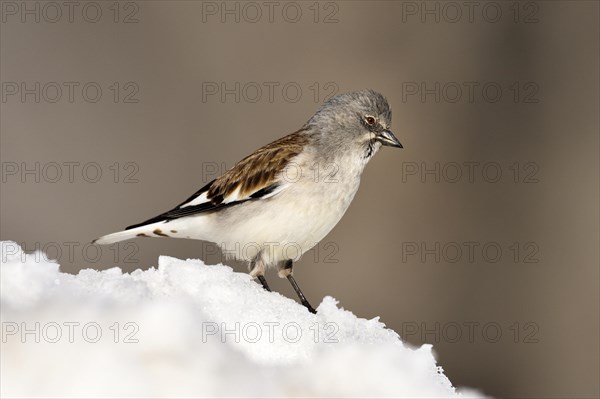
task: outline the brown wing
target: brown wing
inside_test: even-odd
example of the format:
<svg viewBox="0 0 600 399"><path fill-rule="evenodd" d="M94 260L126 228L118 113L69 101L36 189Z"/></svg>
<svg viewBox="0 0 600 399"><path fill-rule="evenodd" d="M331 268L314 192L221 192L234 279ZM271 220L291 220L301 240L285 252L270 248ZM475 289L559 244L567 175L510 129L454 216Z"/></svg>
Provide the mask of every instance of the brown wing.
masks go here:
<svg viewBox="0 0 600 399"><path fill-rule="evenodd" d="M308 141L308 136L301 130L266 145L240 161L232 168L219 177L203 187L174 209L138 224L127 227L129 229L160 221L171 220L186 216L207 212L234 205L250 200L259 199L273 192L279 186L278 175L290 161L294 157L300 153Z"/></svg>
<svg viewBox="0 0 600 399"><path fill-rule="evenodd" d="M296 132L273 142L259 149L239 162L231 169L215 180L208 189L207 198L216 205L224 201L229 202L227 198L240 189L236 194L237 199L250 197L254 193L272 185L279 174L293 157L299 154L308 140L307 136L301 132Z"/></svg>

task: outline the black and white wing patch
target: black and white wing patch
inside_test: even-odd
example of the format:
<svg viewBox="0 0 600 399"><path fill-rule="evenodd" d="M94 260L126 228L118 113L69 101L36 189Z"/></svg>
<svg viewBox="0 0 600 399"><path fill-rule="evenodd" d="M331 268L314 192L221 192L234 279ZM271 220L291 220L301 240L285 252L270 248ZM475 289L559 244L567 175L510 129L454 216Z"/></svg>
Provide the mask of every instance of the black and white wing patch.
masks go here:
<svg viewBox="0 0 600 399"><path fill-rule="evenodd" d="M308 139L302 132L296 132L261 148L239 162L234 167L203 187L178 206L162 214L138 224L127 227L127 230L157 222L171 220L202 213L216 211L223 208L233 206L248 201L267 199L276 195L285 189L290 183L281 178L281 173L293 158L301 152Z"/></svg>

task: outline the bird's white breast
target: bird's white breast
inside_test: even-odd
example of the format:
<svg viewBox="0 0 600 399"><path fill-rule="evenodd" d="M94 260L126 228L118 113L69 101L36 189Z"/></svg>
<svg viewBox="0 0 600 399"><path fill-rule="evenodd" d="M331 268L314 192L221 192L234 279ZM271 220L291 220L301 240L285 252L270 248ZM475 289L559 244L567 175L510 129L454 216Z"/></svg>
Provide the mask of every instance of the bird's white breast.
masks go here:
<svg viewBox="0 0 600 399"><path fill-rule="evenodd" d="M247 202L198 218L190 218L185 229L190 237L211 241L219 244L226 255L240 260L251 261L261 250L263 259L269 266L288 259L296 260L304 253L312 248L330 232L347 210L359 187L363 164L349 163L343 158L337 161L316 163L297 157L289 170L284 176L284 183L289 185L271 198Z"/></svg>

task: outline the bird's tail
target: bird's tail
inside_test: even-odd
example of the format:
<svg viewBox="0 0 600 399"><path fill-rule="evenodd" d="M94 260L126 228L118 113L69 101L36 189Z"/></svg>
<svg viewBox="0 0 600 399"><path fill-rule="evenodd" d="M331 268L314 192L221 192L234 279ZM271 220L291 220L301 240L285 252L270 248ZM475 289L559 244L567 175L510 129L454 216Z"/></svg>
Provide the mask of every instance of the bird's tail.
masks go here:
<svg viewBox="0 0 600 399"><path fill-rule="evenodd" d="M102 236L92 241L93 244L105 245L114 243L139 237L163 237L170 236L162 231L160 227L164 222L159 222L117 232Z"/></svg>

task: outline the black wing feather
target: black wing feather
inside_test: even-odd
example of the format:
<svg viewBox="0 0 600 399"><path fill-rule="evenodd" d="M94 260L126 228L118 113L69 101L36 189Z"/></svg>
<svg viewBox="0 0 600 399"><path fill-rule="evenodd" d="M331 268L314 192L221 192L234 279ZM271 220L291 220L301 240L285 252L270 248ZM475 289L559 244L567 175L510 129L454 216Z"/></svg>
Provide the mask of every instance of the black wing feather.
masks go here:
<svg viewBox="0 0 600 399"><path fill-rule="evenodd" d="M260 190L250 196L250 198L238 201L227 203L222 203L219 201L216 203L210 201L197 205L182 207L181 206L191 201L205 192L209 190L214 180L195 193L186 200L176 207L164 213L140 223L126 227L126 230L144 226L150 224L163 221L168 221L192 215L214 211L239 204L247 201L259 199L269 194L279 186L279 184L275 183Z"/></svg>

